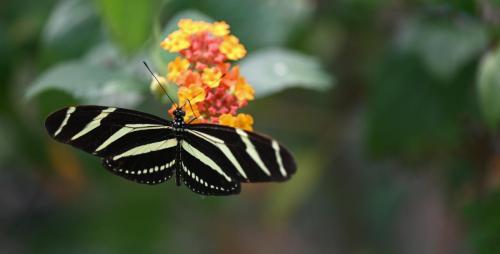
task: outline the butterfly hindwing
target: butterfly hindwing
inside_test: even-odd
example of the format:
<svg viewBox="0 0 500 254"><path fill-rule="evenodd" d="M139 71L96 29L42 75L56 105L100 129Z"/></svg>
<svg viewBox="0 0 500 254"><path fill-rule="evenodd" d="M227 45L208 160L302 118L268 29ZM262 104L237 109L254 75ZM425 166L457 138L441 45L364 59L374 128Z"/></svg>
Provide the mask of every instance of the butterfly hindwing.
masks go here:
<svg viewBox="0 0 500 254"><path fill-rule="evenodd" d="M182 162L181 177L184 184L190 189L198 194L207 195L230 195L239 193L241 188L238 180L233 176L229 174L215 161L213 156L208 155L199 150L199 144L191 142L190 140L182 140L181 142L182 149L181 158Z"/></svg>
<svg viewBox="0 0 500 254"><path fill-rule="evenodd" d="M152 184L158 184L171 178L176 167L176 150L175 145L176 139L170 139L168 140L134 147L118 155L107 157L103 159L103 166L115 174L125 178L139 183ZM146 148L146 146L150 146L150 148Z"/></svg>

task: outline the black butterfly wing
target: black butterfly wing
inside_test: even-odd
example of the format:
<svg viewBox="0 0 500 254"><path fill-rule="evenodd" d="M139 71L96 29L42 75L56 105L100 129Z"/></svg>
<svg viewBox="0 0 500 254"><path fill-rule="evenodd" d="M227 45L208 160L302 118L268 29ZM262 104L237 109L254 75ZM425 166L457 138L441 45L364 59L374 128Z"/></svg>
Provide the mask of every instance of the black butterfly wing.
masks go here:
<svg viewBox="0 0 500 254"><path fill-rule="evenodd" d="M112 107L92 106L78 106L65 108L55 112L46 119L45 125L48 132L57 141L68 144L103 158L103 165L113 173L127 179L146 184L156 184L167 180L172 176L175 163L175 159L177 140L174 136L171 126L171 122L152 115L136 111Z"/></svg>
<svg viewBox="0 0 500 254"><path fill-rule="evenodd" d="M245 131L241 129L209 124L194 124L187 126L184 140L194 146L203 154L210 158L213 163L207 163L211 165L217 165L225 174L219 173L217 169L211 171L228 180L224 175L228 176L231 181L227 181L226 184L237 182L257 182L284 181L290 178L296 172L296 164L294 159L289 151L275 140L253 132Z"/></svg>

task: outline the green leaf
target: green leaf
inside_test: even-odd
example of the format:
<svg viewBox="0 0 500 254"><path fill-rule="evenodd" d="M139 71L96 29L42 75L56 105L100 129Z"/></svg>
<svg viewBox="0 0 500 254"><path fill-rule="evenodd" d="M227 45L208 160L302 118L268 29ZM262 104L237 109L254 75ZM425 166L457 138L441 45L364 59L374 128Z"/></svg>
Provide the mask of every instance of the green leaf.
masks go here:
<svg viewBox="0 0 500 254"><path fill-rule="evenodd" d="M255 52L247 56L241 63L241 71L247 80L254 88L256 92L256 96L265 96L282 90L291 87L301 87L318 90L324 90L330 88L334 83L333 78L323 71L319 62L316 58L293 51L279 48L272 48Z"/></svg>
<svg viewBox="0 0 500 254"><path fill-rule="evenodd" d="M480 107L481 107L482 113L486 121L492 129L496 129L500 121L500 48L499 48L485 55L481 61L479 68L478 79L477 84Z"/></svg>
<svg viewBox="0 0 500 254"><path fill-rule="evenodd" d="M380 65L368 93L366 135L368 146L373 154L377 156L394 156L399 155L408 159L419 159L426 156L434 157L449 153L461 142L460 136L461 128L457 123L462 115L467 114L473 104L471 97L470 83L474 81L474 69L467 69L459 76L453 80L454 86L445 86L435 80L415 57L395 55L389 55Z"/></svg>
<svg viewBox="0 0 500 254"><path fill-rule="evenodd" d="M144 44L152 29L154 3L157 2L152 0L136 1L128 1L125 3L119 0L96 0L102 18L112 38L121 48L127 52L131 52L138 49Z"/></svg>
<svg viewBox="0 0 500 254"><path fill-rule="evenodd" d="M432 73L441 80L448 81L463 67L472 60L476 59L482 51L486 48L488 40L486 29L477 20L463 18L458 20L436 20L428 18L416 18L418 19L409 20L402 28L398 38L398 42L399 46L403 51L415 53Z"/></svg>
<svg viewBox="0 0 500 254"><path fill-rule="evenodd" d="M40 77L30 86L25 95L26 99L31 99L43 92L53 89L64 91L74 97L82 103L91 104L111 105L127 107L133 106L139 103L141 99L141 94L147 87L135 81L121 72L107 69L101 66L79 61L74 61L61 64L52 68L46 72Z"/></svg>
<svg viewBox="0 0 500 254"><path fill-rule="evenodd" d="M68 1L60 1L53 10L42 32L42 43L45 49L45 56L57 60L61 58L67 58L78 55L84 52L98 41L101 36L101 31L98 18L94 8L88 1L80 0L70 0Z"/></svg>

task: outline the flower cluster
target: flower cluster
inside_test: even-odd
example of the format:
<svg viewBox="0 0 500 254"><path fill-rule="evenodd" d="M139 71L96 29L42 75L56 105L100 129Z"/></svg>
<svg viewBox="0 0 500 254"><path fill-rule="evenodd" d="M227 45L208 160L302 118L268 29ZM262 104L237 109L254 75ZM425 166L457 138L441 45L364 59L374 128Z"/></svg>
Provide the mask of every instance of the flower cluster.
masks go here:
<svg viewBox="0 0 500 254"><path fill-rule="evenodd" d="M161 43L161 47L166 50L180 55L168 64L166 79L178 85L178 94L179 104L184 106L186 113L186 121L196 118L193 122L204 123L215 123L248 130L252 130L253 120L252 115L237 113L239 109L247 105L248 101L254 100L254 90L240 74L238 65L231 65L230 61L238 60L246 56L246 50L237 37L230 34L229 25L224 22L217 22L211 23L200 21L194 21L190 19L181 19L178 24L178 29L167 36Z"/></svg>

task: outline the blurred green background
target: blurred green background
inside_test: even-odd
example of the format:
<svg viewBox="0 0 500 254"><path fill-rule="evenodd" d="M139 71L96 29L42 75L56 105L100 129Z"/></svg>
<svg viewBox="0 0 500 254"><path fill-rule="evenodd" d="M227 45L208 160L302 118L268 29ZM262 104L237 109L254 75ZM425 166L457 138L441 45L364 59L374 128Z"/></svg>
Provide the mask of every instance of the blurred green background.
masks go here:
<svg viewBox="0 0 500 254"><path fill-rule="evenodd" d="M500 253L500 47L500 1L496 0L381 0L204 0L153 0L147 1L87 0L1 0L0 6L0 253L347 253L360 254L383 253ZM148 60L157 72L165 74L167 62L173 57L160 49L159 41L174 28L177 20L184 17L206 20L225 20L247 48L249 55L239 63L243 73L256 90L257 97L244 111L255 116L255 130L274 136L293 151L298 163L298 173L286 183L244 185L241 195L221 198L199 196L184 188L177 188L173 182L153 187L131 183L106 172L97 158L50 140L43 126L44 118L55 109L74 104L95 104L128 107L167 117L168 106L157 100L149 90L149 76L140 61Z"/></svg>

